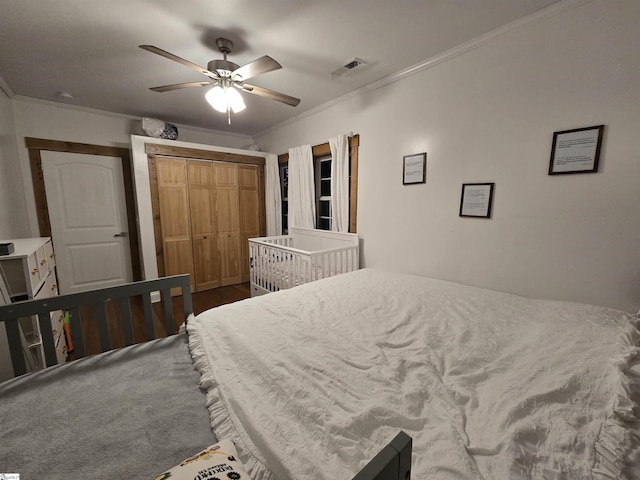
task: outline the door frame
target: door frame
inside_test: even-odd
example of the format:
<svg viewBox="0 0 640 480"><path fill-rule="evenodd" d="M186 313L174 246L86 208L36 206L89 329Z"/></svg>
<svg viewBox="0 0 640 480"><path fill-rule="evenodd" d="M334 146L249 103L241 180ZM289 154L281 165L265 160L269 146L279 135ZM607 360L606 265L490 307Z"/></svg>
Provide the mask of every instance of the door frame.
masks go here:
<svg viewBox="0 0 640 480"><path fill-rule="evenodd" d="M135 200L131 156L128 148L107 146L25 137L25 144L28 151L35 202L40 235L46 237L51 237L51 227L42 166L42 151L51 151L113 157L120 158L122 165L126 208L132 271L134 281L142 280L142 275L140 261L139 238L135 213Z"/></svg>
<svg viewBox="0 0 640 480"><path fill-rule="evenodd" d="M159 209L159 198L156 169L156 158L173 158L185 160L198 160L231 163L241 165L255 165L258 170L258 193L260 201L259 206L259 228L261 237L266 234L266 223L265 186L265 176L264 172L266 161L263 156L216 151L170 145L165 145L150 143L145 143L145 151L148 163L154 234L156 249L156 262L159 277L165 276L163 243L162 238L162 224Z"/></svg>

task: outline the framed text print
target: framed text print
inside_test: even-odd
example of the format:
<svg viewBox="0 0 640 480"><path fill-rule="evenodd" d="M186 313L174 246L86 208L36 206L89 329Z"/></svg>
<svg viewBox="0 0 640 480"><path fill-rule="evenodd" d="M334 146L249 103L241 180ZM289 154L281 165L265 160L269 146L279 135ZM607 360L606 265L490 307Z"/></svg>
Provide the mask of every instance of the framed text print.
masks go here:
<svg viewBox="0 0 640 480"><path fill-rule="evenodd" d="M468 183L462 185L462 190L459 216L464 217L490 218L491 214L492 200L494 183Z"/></svg>
<svg viewBox="0 0 640 480"><path fill-rule="evenodd" d="M426 153L420 153L403 157L403 185L422 183L426 183Z"/></svg>
<svg viewBox="0 0 640 480"><path fill-rule="evenodd" d="M592 173L597 172L603 133L604 129L604 125L554 132L548 175L580 173Z"/></svg>

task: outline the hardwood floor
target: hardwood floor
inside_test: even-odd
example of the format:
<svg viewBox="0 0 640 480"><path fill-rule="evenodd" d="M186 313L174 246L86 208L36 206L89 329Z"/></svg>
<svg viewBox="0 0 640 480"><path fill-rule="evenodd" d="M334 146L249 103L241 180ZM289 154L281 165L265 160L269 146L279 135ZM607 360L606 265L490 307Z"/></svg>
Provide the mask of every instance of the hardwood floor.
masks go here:
<svg viewBox="0 0 640 480"><path fill-rule="evenodd" d="M192 294L192 301L194 314L196 315L208 309L242 300L250 297L250 283L246 283L217 288ZM183 308L182 297L173 297L173 308L174 324L177 329L183 322L185 317ZM155 313L163 318L162 307L159 302L153 305Z"/></svg>
<svg viewBox="0 0 640 480"><path fill-rule="evenodd" d="M242 300L250 297L250 283L244 283L209 290L192 294L193 311L196 315L208 309ZM95 310L91 305L80 310L85 350L86 355L93 355L101 352L100 336L97 328ZM109 336L112 348L120 348L126 345L119 304L109 301L106 305L106 310L108 321ZM133 298L131 304L134 338L136 344L146 341L145 325L142 302L141 298ZM159 302L152 304L156 339L167 336L165 318L162 303ZM182 296L172 297L173 324L176 332L185 319ZM67 362L75 359L74 352L69 352Z"/></svg>

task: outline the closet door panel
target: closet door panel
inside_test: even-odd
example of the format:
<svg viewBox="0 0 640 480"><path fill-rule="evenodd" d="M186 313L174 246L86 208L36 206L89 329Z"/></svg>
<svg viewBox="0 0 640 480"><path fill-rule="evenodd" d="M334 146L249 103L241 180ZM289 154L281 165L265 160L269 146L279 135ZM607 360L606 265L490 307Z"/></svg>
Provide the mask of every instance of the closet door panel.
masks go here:
<svg viewBox="0 0 640 480"><path fill-rule="evenodd" d="M220 254L220 285L223 286L241 283L240 250L239 236L223 236L218 239L218 246Z"/></svg>
<svg viewBox="0 0 640 480"><path fill-rule="evenodd" d="M165 266L166 274L167 276L190 273L192 281L194 277L193 264L191 254L191 241L188 239L184 240L179 240L165 243L164 252Z"/></svg>
<svg viewBox="0 0 640 480"><path fill-rule="evenodd" d="M258 182L257 167L253 166L240 166L238 173L239 180L238 181L240 188L244 189L257 190L258 188Z"/></svg>
<svg viewBox="0 0 640 480"><path fill-rule="evenodd" d="M194 239L193 244L196 291L202 291L220 286L220 270L217 243L215 238L204 237L200 239Z"/></svg>
<svg viewBox="0 0 640 480"><path fill-rule="evenodd" d="M258 195L256 190L240 190L240 221L241 223L240 228L243 233L259 233L260 220L259 213L259 202Z"/></svg>
<svg viewBox="0 0 640 480"><path fill-rule="evenodd" d="M211 189L197 188L191 188L189 194L190 196L189 200L191 212L191 232L194 237L199 236L215 235L215 231L213 219L214 217L214 191Z"/></svg>
<svg viewBox="0 0 640 480"><path fill-rule="evenodd" d="M215 181L216 187L222 187L237 188L238 184L238 167L236 164L226 163L218 163L214 163Z"/></svg>
<svg viewBox="0 0 640 480"><path fill-rule="evenodd" d="M216 222L218 238L218 247L220 263L220 285L230 285L242 282L241 264L239 198L238 189L238 168L237 164L219 163L214 163L214 174L216 190Z"/></svg>
<svg viewBox="0 0 640 480"><path fill-rule="evenodd" d="M181 240L190 238L190 230L188 210L188 193L186 188L161 188L159 193L160 213L162 220L162 230L164 241Z"/></svg>
<svg viewBox="0 0 640 480"><path fill-rule="evenodd" d="M240 231L239 204L239 197L237 189L218 188L216 192L217 209L217 214L216 219L218 235L222 236L229 235L238 235Z"/></svg>
<svg viewBox="0 0 640 480"><path fill-rule="evenodd" d="M191 275L192 289L194 285L194 272L189 205L189 195L187 177L186 161L178 159L158 159L156 163L156 169L158 188L158 198L161 222L161 229L164 265L164 274L168 276L187 273Z"/></svg>
<svg viewBox="0 0 640 480"><path fill-rule="evenodd" d="M188 166L190 211L191 215L191 232L193 240L193 255L195 278L195 291L201 291L219 286L219 270L215 223L215 189L213 168L211 162L189 161Z"/></svg>

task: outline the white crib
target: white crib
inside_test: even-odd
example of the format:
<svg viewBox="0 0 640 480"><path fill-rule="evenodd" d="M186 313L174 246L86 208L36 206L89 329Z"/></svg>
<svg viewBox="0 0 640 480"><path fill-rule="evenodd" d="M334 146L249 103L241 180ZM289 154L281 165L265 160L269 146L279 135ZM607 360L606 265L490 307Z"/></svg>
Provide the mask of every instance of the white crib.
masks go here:
<svg viewBox="0 0 640 480"><path fill-rule="evenodd" d="M256 296L289 288L316 280L359 269L359 240L357 234L333 232L329 231L290 227L288 235L249 239L251 295Z"/></svg>

